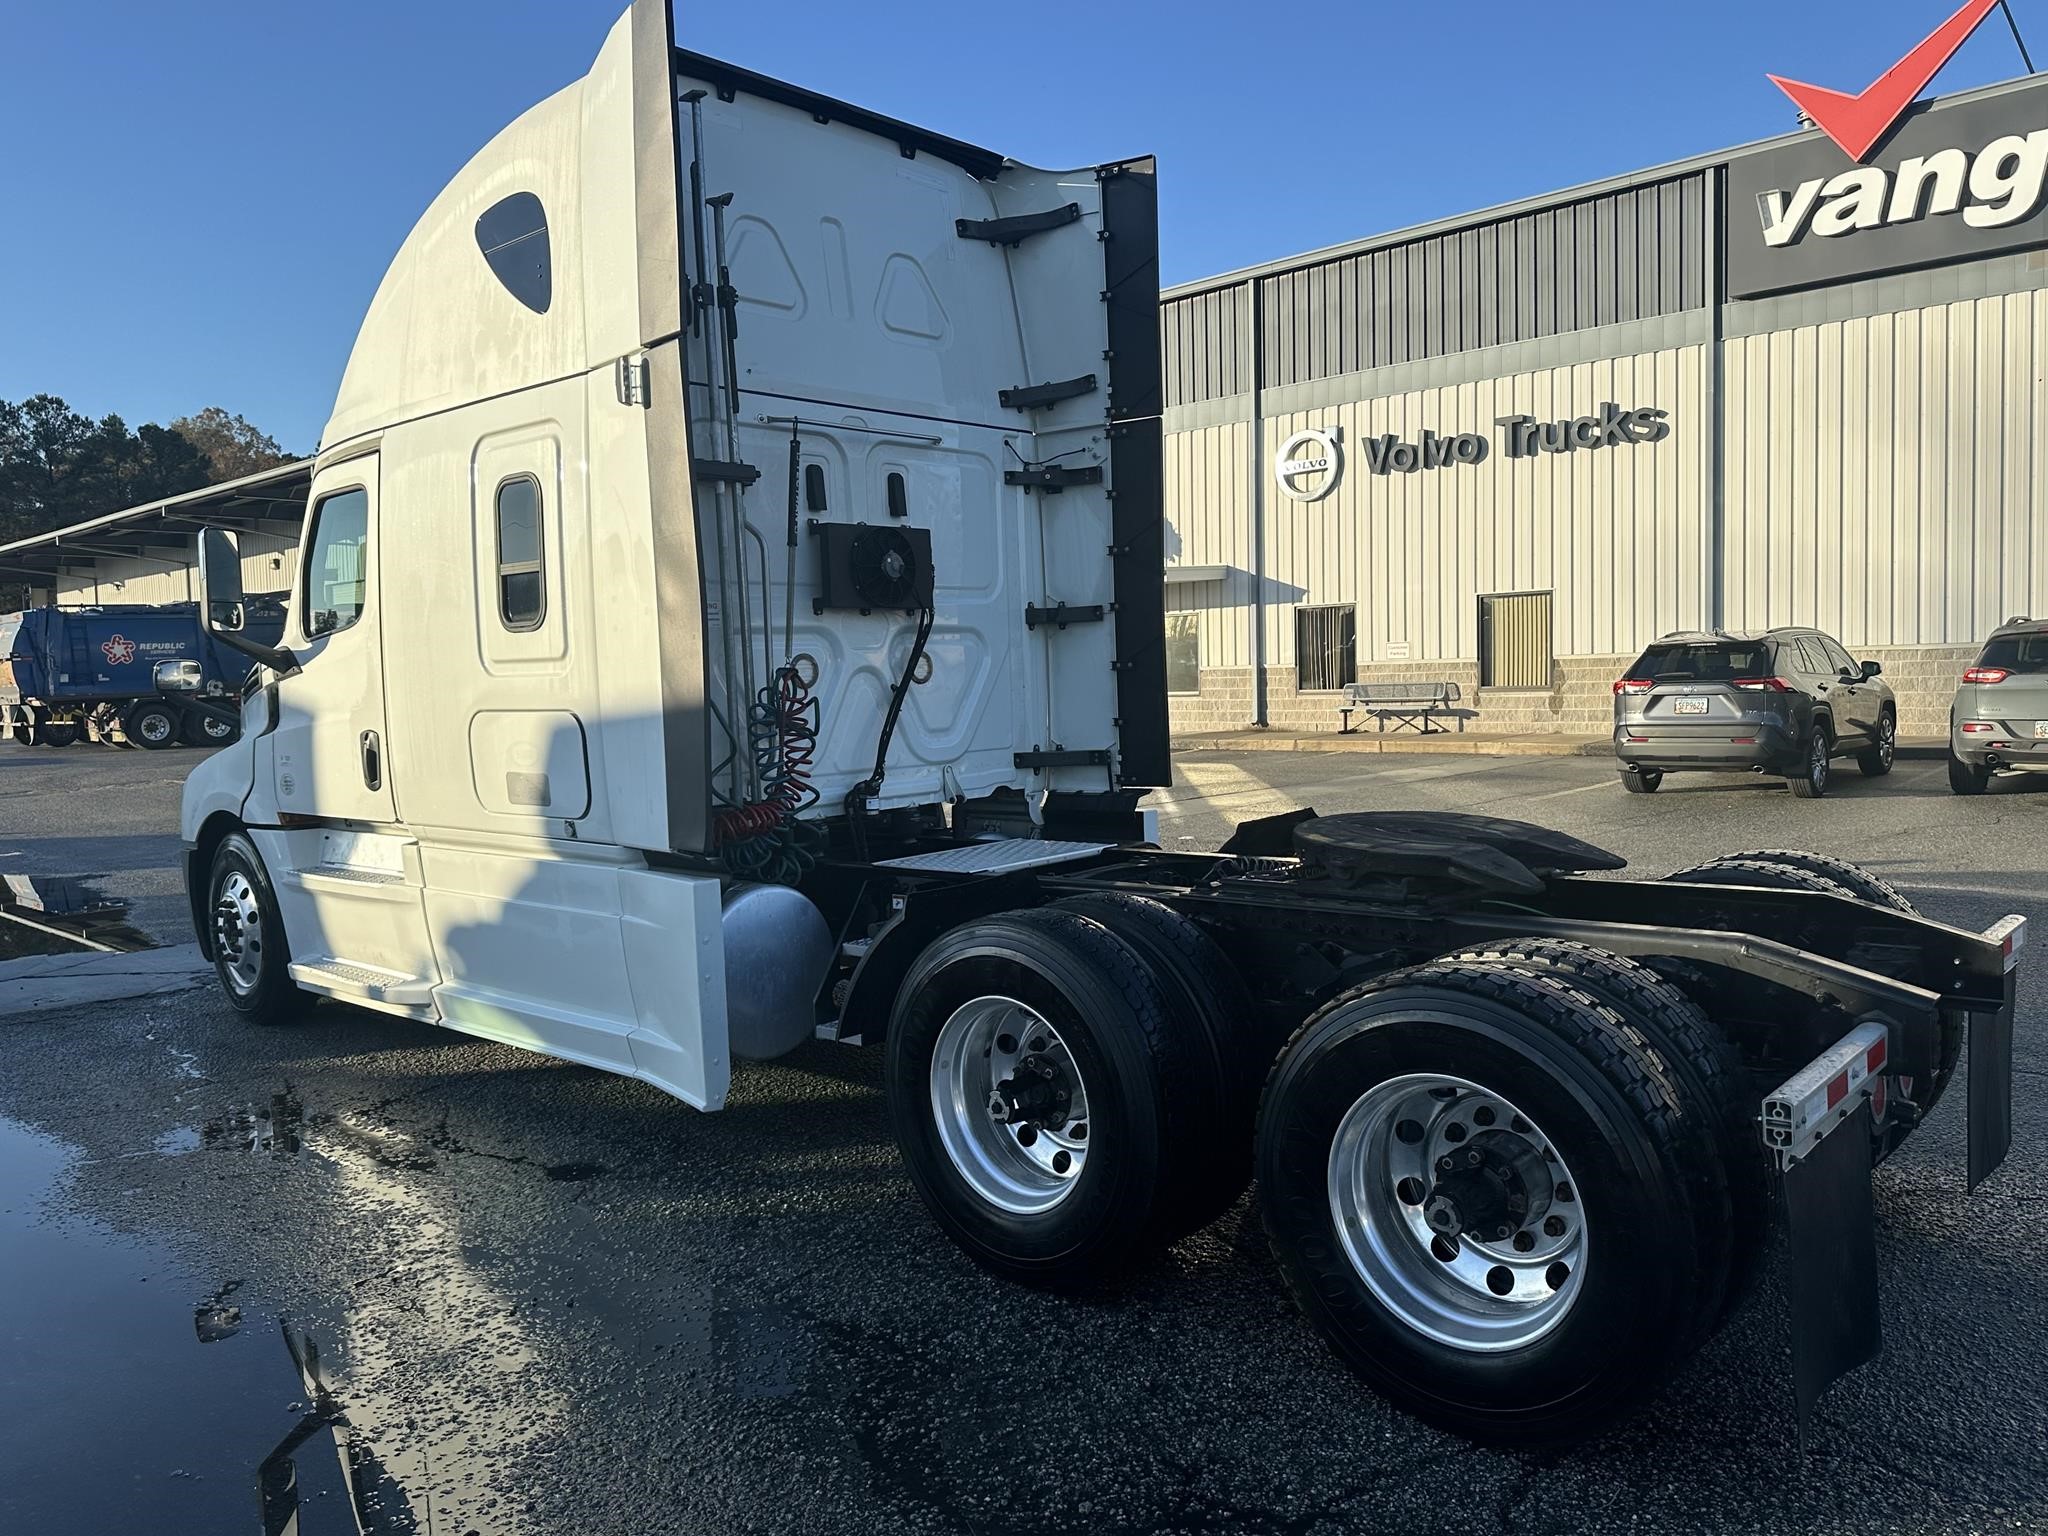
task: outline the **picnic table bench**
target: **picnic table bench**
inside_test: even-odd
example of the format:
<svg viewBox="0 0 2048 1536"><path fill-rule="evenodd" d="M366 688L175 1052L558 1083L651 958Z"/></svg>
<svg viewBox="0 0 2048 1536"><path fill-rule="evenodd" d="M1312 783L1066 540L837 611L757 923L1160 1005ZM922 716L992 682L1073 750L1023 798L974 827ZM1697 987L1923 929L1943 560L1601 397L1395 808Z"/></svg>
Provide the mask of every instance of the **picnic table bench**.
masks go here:
<svg viewBox="0 0 2048 1536"><path fill-rule="evenodd" d="M1340 734L1351 734L1350 716L1359 710L1378 721L1380 732L1385 734L1389 718L1395 721L1396 732L1405 726L1422 734L1444 733L1444 728L1433 721L1436 713L1449 709L1461 699L1461 688L1451 681L1353 683L1344 687L1345 701L1340 707ZM1463 715L1458 716L1458 729L1463 730Z"/></svg>

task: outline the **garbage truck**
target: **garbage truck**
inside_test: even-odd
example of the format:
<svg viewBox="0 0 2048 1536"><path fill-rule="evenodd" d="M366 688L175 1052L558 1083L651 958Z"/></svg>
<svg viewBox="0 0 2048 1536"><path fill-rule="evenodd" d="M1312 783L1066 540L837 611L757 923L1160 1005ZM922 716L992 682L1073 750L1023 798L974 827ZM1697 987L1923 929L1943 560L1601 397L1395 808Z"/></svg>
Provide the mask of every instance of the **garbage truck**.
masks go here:
<svg viewBox="0 0 2048 1536"><path fill-rule="evenodd" d="M1143 156L1051 171L678 47L664 0L634 0L583 77L506 126L441 192L400 247L363 319L315 465L287 631L274 646L245 637L230 536L200 536L206 621L260 662L241 739L190 774L181 819L193 920L231 1006L258 1023L293 1019L310 993L630 1076L705 1112L724 1105L736 1061L779 1057L819 1040L876 1050L902 1166L940 1233L999 1277L1083 1295L1231 1210L1252 1183L1276 1265L1310 1326L1370 1385L1427 1420L1488 1443L1565 1444L1639 1407L1770 1273L1789 1296L1793 1410L1876 1352L1879 1302L1870 1171L1940 1106L1966 1059L1969 1184L1994 1172L2010 1142L2011 1042L2023 920L1972 932L1930 919L1864 869L1799 851L1751 850L1657 879L1619 878L1620 857L1541 827L1464 814L1298 812L1245 824L1216 851L1162 850L1147 795L1168 784L1156 166Z"/></svg>
<svg viewBox="0 0 2048 1536"><path fill-rule="evenodd" d="M40 606L0 616L0 733L23 745L68 746L83 738L156 749L178 745L217 746L233 739L239 729L239 686L252 667L249 658L218 640L201 624L196 603L123 604L74 607ZM278 599L253 597L244 605L248 638L274 641L283 630L284 608Z"/></svg>

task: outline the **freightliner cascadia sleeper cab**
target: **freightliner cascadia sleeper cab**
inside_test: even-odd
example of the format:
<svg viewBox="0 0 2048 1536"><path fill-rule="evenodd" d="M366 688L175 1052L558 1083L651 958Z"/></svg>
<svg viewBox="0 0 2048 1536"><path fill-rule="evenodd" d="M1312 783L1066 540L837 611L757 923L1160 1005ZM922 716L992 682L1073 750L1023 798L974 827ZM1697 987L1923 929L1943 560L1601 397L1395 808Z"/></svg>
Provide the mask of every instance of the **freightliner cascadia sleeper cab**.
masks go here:
<svg viewBox="0 0 2048 1536"><path fill-rule="evenodd" d="M275 1021L313 992L636 1077L705 1111L725 1102L733 1056L776 1057L816 1038L881 1046L896 1141L934 1220L978 1263L1023 1282L1082 1289L1218 1217L1257 1174L1274 1251L1294 1296L1341 1356L1395 1400L1466 1435L1525 1443L1574 1439L1642 1400L1724 1316L1757 1266L1777 1187L1791 1210L1799 1405L1875 1349L1869 1172L1934 1105L1969 1046L1972 1180L2005 1155L2017 919L1979 935L1928 921L1864 872L1807 855L1754 854L1654 882L1594 878L1621 860L1543 829L1471 816L1290 817L1248 824L1217 854L1158 850L1143 796L1167 782L1156 204L1149 159L1050 172L678 49L664 0L635 0L585 76L507 126L450 182L400 248L363 322L316 463L287 635L275 648L238 636L263 667L239 739L191 775L182 814L195 922L234 1008ZM199 545L207 621L235 634L238 568L221 533Z"/></svg>

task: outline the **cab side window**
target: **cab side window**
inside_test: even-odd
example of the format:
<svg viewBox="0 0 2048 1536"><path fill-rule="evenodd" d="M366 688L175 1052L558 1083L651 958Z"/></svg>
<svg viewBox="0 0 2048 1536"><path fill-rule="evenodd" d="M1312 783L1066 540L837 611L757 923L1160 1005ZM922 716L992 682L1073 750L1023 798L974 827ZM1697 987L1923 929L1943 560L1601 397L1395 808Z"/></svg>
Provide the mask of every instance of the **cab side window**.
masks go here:
<svg viewBox="0 0 2048 1536"><path fill-rule="evenodd" d="M315 506L304 559L302 605L305 633L311 638L347 629L359 620L366 600L368 498L365 489L356 487L323 496Z"/></svg>
<svg viewBox="0 0 2048 1536"><path fill-rule="evenodd" d="M501 620L507 629L524 632L538 628L544 619L546 606L545 577L542 555L541 488L535 477L522 474L499 483L495 498L498 594Z"/></svg>

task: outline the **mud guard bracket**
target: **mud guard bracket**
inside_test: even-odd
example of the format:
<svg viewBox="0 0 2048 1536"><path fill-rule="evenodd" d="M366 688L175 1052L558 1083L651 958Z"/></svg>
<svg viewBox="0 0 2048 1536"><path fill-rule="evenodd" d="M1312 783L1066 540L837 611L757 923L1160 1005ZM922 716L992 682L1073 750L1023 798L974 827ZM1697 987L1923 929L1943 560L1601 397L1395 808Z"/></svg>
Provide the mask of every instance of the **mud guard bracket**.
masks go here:
<svg viewBox="0 0 2048 1536"><path fill-rule="evenodd" d="M1070 202L1052 209L986 220L956 219L956 232L959 238L984 241L996 246L1015 246L1031 236L1076 222L1083 216L1079 203Z"/></svg>

